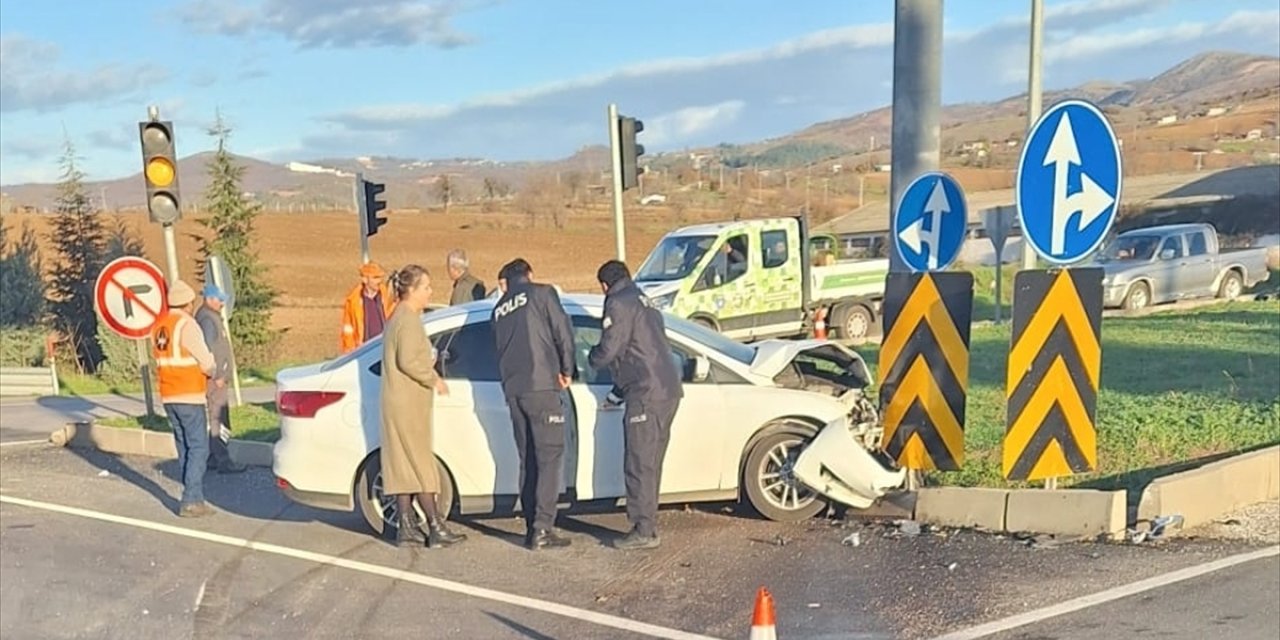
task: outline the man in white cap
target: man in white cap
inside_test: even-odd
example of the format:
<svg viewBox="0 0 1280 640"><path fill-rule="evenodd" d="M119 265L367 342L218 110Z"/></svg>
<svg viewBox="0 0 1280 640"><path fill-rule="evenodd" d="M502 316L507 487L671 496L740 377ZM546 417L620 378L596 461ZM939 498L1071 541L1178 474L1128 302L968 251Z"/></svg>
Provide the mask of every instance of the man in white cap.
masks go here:
<svg viewBox="0 0 1280 640"><path fill-rule="evenodd" d="M210 445L210 466L220 473L239 473L246 470L245 465L235 462L230 456L227 443L231 432L228 386L232 383L231 374L232 357L230 340L224 328L221 311L227 299L226 295L214 282L207 282L202 292L203 303L194 316L200 327L206 343L214 357L216 370L207 387L206 397L211 434Z"/></svg>
<svg viewBox="0 0 1280 640"><path fill-rule="evenodd" d="M170 284L168 295L168 309L158 320L151 334L160 396L174 435L183 487L178 515L182 517L198 517L213 514L213 509L204 501L203 480L209 456L209 438L206 393L209 378L215 374L216 362L206 343L200 328L191 313L197 295L191 286L179 279Z"/></svg>

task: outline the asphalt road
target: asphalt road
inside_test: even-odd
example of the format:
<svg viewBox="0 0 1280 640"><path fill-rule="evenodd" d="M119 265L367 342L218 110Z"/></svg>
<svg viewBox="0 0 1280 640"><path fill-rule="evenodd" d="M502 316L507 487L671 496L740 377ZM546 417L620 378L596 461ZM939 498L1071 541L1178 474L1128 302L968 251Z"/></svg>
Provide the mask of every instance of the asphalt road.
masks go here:
<svg viewBox="0 0 1280 640"><path fill-rule="evenodd" d="M147 409L143 398L138 395L65 396L49 396L37 398L5 398L0 401L0 443L34 440L47 440L50 432L70 422L83 421L91 419L143 415ZM242 399L247 403L272 402L276 391L273 386L242 388ZM157 411L163 411L162 407L156 406Z"/></svg>
<svg viewBox="0 0 1280 640"><path fill-rule="evenodd" d="M820 519L793 525L766 522L721 503L662 511L663 547L653 551L623 553L602 544L626 527L621 513L567 514L559 522L575 543L570 549L531 553L518 545L520 525L510 518L469 519L456 524L471 540L448 550L398 549L368 533L358 515L301 508L280 497L266 468L234 476L208 475L207 494L219 514L195 521L173 516L179 486L172 478L176 463L28 444L0 449L0 636L7 638L87 637L374 637L419 635L448 638L549 638L744 637L749 629L755 590L765 585L776 598L779 639L930 638L1254 549L1241 543L1178 541L1149 546L1080 543L1046 548L975 532L939 531L906 538L893 525ZM1187 582L1021 627L1002 637L1086 638L1144 620L1175 630L1172 638L1204 638L1208 628L1275 638L1277 621L1252 609L1276 595L1276 565L1257 562ZM855 532L861 541L857 547L841 543Z"/></svg>

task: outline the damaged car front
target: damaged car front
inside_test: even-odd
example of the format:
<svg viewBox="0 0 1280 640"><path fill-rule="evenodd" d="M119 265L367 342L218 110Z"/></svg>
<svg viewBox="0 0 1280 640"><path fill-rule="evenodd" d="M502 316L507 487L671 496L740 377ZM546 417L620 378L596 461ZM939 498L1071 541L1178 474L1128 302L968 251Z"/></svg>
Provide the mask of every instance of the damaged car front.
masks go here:
<svg viewBox="0 0 1280 640"><path fill-rule="evenodd" d="M865 509L906 481L906 470L899 468L881 450L883 427L875 400L868 394L874 380L863 358L855 351L838 343L821 340L805 340L792 342L776 341L762 346L753 368L756 373L768 375L778 387L810 391L834 396L848 410L843 416L826 424L800 453L792 470L797 480L830 499L858 509Z"/></svg>

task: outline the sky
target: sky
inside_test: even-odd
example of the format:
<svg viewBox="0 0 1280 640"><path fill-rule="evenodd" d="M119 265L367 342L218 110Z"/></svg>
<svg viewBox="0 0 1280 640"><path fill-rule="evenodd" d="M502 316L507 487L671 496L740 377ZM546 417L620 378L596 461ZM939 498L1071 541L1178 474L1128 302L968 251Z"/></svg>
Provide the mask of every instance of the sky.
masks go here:
<svg viewBox="0 0 1280 640"><path fill-rule="evenodd" d="M611 102L646 125L639 141L651 152L762 140L890 104L894 5L890 0L649 0L645 2L571 2L567 0L147 0L5 0L0 6L0 184L57 180L63 146L69 139L89 180L126 177L141 169L137 124L152 103L174 124L181 157L215 147L207 131L218 112L232 129L229 150L276 163L368 155L419 158L481 157L501 161L558 159L588 145L607 144L606 107ZM1092 80L1121 81L1152 76L1197 53L1214 50L1280 55L1280 15L1275 0L1045 0L1044 88L1066 88ZM943 103L1002 99L1026 91L1030 0L949 0L944 3Z"/></svg>

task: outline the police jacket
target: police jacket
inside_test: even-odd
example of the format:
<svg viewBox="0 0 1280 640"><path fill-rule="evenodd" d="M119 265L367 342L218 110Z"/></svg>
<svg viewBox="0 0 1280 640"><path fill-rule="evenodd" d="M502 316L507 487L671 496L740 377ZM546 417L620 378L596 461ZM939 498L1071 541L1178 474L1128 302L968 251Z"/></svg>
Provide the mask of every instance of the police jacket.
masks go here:
<svg viewBox="0 0 1280 640"><path fill-rule="evenodd" d="M647 298L629 277L614 284L605 295L603 329L599 344L592 348L588 356L590 366L595 369L609 368L614 382L613 393L626 401L672 399L682 397L681 373L677 369L666 334L661 311L651 305Z"/></svg>
<svg viewBox="0 0 1280 640"><path fill-rule="evenodd" d="M559 296L552 286L523 280L508 281L508 291L497 301L491 316L502 386L508 398L535 391L560 391L558 373L573 377L576 370L571 322L561 303Z"/></svg>

